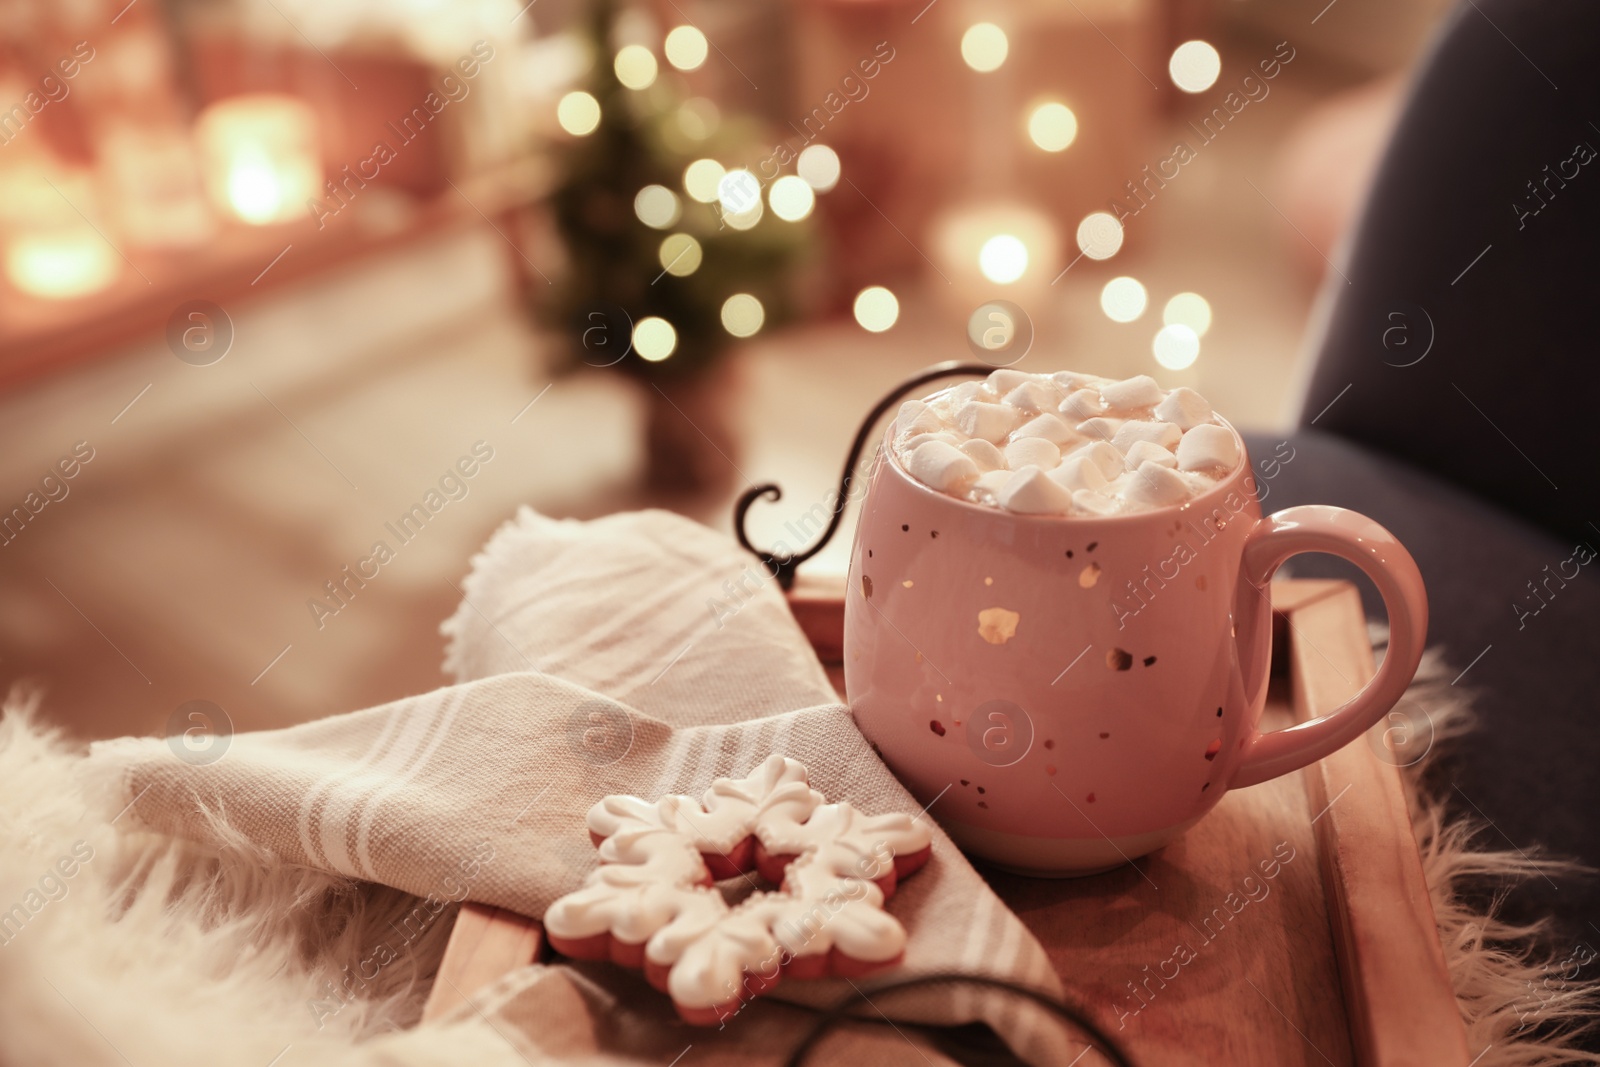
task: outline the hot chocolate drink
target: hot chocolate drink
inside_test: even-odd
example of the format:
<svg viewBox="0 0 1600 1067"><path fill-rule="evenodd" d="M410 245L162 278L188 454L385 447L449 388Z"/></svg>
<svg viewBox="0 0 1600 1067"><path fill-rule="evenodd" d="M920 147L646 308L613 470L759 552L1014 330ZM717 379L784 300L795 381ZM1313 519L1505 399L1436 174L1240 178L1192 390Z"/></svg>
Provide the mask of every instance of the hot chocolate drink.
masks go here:
<svg viewBox="0 0 1600 1067"><path fill-rule="evenodd" d="M1143 375L1119 381L1073 372L1034 374L1001 368L982 381L968 382L901 406L894 426L892 452L897 462L919 482L952 497L1025 515L1102 516L1145 511L1180 504L1208 491L1240 464L1243 452L1235 430L1217 417L1205 399L1189 388L1163 389L1151 378Z"/></svg>

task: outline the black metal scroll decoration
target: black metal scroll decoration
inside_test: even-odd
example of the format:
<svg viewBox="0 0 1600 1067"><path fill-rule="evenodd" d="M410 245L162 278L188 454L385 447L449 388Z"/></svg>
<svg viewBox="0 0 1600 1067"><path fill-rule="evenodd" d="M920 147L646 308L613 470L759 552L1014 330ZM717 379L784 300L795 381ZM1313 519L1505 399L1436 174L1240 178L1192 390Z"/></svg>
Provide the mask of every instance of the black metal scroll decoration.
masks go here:
<svg viewBox="0 0 1600 1067"><path fill-rule="evenodd" d="M741 495L734 508L734 522L737 539L742 546L760 558L769 574L777 578L782 588L791 589L798 566L822 550L836 533L842 521L859 458L878 420L911 391L940 378L959 376L985 376L995 369L994 365L974 362L946 361L932 366L903 381L880 399L861 423L847 456L829 523L819 540L803 551L795 553L761 550L752 545L745 528L746 515L757 499L782 500L781 487L773 483L754 486Z"/></svg>

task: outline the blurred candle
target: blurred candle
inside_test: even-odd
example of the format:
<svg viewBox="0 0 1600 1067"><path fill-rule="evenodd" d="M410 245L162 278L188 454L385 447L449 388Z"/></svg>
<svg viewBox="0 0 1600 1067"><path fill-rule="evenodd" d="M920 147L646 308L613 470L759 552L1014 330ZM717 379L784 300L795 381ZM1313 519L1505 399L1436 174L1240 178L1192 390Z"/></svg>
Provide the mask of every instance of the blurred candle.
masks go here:
<svg viewBox="0 0 1600 1067"><path fill-rule="evenodd" d="M117 276L120 264L116 254L94 230L85 224L52 231L18 235L7 242L5 254L6 277L22 292L48 299L69 299L91 294L108 286Z"/></svg>
<svg viewBox="0 0 1600 1067"><path fill-rule="evenodd" d="M203 170L208 192L218 209L253 225L270 225L308 216L307 201L321 196L322 175L315 112L308 104L293 97L271 94L251 94L226 98L204 109L197 122L196 131L203 159Z"/></svg>
<svg viewBox="0 0 1600 1067"><path fill-rule="evenodd" d="M4 245L4 273L8 282L21 292L46 299L71 299L95 293L111 285L121 273L123 263L117 252L86 218L99 217L93 175L85 169L64 169L31 161L0 173L0 230L7 230Z"/></svg>

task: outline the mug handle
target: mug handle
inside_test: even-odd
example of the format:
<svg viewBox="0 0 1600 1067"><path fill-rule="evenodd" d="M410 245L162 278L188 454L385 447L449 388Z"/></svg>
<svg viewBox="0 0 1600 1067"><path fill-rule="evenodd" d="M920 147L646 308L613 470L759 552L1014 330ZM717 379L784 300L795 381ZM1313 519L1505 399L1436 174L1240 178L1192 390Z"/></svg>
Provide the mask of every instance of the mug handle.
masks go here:
<svg viewBox="0 0 1600 1067"><path fill-rule="evenodd" d="M1388 649L1374 676L1351 698L1327 714L1287 728L1251 735L1228 785L1233 789L1261 783L1305 766L1332 753L1364 733L1401 699L1420 664L1427 629L1428 607L1422 578L1412 556L1387 529L1362 514L1333 506L1313 505L1288 508L1258 521L1244 544L1236 607L1241 666L1248 693L1255 698L1266 683L1271 639L1269 583L1274 573L1291 556L1309 551L1335 555L1358 565L1377 586L1388 613L1390 632Z"/></svg>

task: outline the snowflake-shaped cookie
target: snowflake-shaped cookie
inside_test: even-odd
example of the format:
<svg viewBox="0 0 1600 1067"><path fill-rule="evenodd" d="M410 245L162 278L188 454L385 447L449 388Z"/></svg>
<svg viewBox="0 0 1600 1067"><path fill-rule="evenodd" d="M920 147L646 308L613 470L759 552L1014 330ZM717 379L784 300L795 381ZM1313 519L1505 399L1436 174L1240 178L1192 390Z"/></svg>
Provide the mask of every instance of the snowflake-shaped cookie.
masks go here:
<svg viewBox="0 0 1600 1067"><path fill-rule="evenodd" d="M670 994L681 1017L694 1024L710 1025L737 1012L741 1002L774 986L780 977L858 976L900 962L906 941L905 928L881 908L898 883L928 860L932 839L926 826L901 813L867 817L848 803L829 804L809 785L807 768L797 761L774 754L746 779L718 778L699 800L675 794L653 803L628 795L606 796L589 810L586 820L602 861L582 888L555 901L544 915L545 932L553 948L568 956L643 968L651 985ZM713 882L755 870L780 889L758 891L731 907Z"/></svg>

